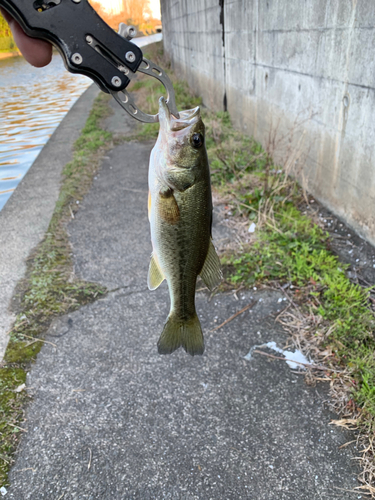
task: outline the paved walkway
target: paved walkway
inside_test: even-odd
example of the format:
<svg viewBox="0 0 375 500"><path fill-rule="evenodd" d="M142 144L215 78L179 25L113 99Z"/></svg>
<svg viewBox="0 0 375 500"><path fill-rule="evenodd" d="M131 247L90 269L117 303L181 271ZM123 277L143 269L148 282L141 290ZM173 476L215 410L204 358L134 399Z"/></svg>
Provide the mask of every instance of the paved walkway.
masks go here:
<svg viewBox="0 0 375 500"><path fill-rule="evenodd" d="M197 293L197 308L205 334L206 350L202 357L189 357L182 349L170 356L158 356L156 344L169 308L168 292L165 284L153 293L147 289L146 278L151 249L147 215L147 172L151 143L127 143L114 148L104 159L100 172L75 219L68 227L74 254L75 271L81 278L106 285L111 291L105 298L59 319L50 329L47 340L57 345L44 344L26 384L35 397L27 410L27 433L23 437L6 498L17 500L130 499L168 499L341 500L362 497L345 491L357 486L357 471L350 447L338 448L353 437L328 424L334 416L324 406L328 386L307 387L302 376L290 370L286 363L255 354L251 360L244 359L252 346L274 341L282 348L287 338L272 316L280 307L280 293L268 291L240 292L238 299L232 294L217 295L211 301L205 292ZM256 301L255 306L216 332L209 331L252 301ZM119 109L108 122L108 127L125 130L130 124ZM227 230L216 221L213 235L217 241L228 238Z"/></svg>

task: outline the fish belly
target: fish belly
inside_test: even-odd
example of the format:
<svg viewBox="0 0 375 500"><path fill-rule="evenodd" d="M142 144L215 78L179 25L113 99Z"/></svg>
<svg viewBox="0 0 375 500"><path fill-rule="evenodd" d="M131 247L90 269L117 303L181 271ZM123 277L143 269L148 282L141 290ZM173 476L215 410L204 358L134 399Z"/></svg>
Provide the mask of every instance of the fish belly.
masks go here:
<svg viewBox="0 0 375 500"><path fill-rule="evenodd" d="M156 195L155 203L151 202L155 208L151 217L151 235L154 253L156 254L160 267L164 274L168 283L171 299L171 311L182 319L190 317L195 311L194 300L196 279L202 268L207 255L210 238L210 223L211 203L204 189L198 185L193 187L182 193L175 193L175 197L179 210L179 220L175 223L166 222L159 214L160 210L159 205L163 200Z"/></svg>
<svg viewBox="0 0 375 500"><path fill-rule="evenodd" d="M151 226L151 236L154 254L167 281L169 289L171 304L169 316L158 344L159 353L170 353L182 345L189 354L202 354L204 348L202 332L195 308L195 296L196 280L202 268L206 258L210 241L210 228L211 200L208 191L198 185L190 188L182 193L175 193L175 197L179 210L179 219L172 223L160 217L160 209L163 199L156 193L152 198L151 203L152 207L150 220Z"/></svg>

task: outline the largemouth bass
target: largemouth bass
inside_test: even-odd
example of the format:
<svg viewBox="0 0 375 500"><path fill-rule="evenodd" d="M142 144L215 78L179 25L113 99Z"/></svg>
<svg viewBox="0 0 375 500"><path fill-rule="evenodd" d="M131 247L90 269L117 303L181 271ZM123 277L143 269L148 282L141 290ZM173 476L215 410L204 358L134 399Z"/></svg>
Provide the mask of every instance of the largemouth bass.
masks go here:
<svg viewBox="0 0 375 500"><path fill-rule="evenodd" d="M163 97L159 100L159 113L160 129L158 139L151 153L149 173L149 216L153 249L148 275L148 288L154 291L166 278L168 285L171 303L170 312L158 343L158 353L163 354L170 354L181 346L191 355L204 354L204 341L201 327L195 308L195 295L196 281L199 274L210 291L220 283L222 277L220 262L211 239L212 213L212 202L209 167L205 143L205 128L200 115L200 108L180 112L180 119L172 117Z"/></svg>

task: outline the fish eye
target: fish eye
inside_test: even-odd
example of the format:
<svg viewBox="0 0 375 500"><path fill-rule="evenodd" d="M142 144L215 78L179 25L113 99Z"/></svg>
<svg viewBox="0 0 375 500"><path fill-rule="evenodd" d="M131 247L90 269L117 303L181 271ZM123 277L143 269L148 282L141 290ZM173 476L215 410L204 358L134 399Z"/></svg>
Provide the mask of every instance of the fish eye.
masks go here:
<svg viewBox="0 0 375 500"><path fill-rule="evenodd" d="M191 143L193 147L197 149L201 147L203 145L204 141L202 134L198 133L195 133L191 138Z"/></svg>

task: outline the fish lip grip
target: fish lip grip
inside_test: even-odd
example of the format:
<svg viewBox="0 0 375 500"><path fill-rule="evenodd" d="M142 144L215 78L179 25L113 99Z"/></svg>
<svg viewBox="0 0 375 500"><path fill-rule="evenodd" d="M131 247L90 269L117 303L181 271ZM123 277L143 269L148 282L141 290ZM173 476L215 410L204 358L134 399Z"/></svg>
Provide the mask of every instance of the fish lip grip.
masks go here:
<svg viewBox="0 0 375 500"><path fill-rule="evenodd" d="M178 116L172 83L166 73L156 65L144 59L140 48L125 37L118 34L106 24L86 0L0 0L0 6L9 12L19 23L29 36L46 40L53 44L59 51L69 72L86 75L97 83L101 90L114 96L117 102L133 117L140 121L150 123L158 121L158 115L150 115L143 112L139 109L130 95L125 89L138 71L145 73L158 79L166 88L168 95L168 105L173 115Z"/></svg>
<svg viewBox="0 0 375 500"><path fill-rule="evenodd" d="M177 118L179 118L179 113L175 101L175 96L173 86L167 74L158 66L145 58L144 57L138 69L139 72L146 74L159 80L164 86L167 91L167 97L166 102L172 114ZM125 89L119 92L112 93L117 102L132 116L142 122L151 123L160 121L158 114L154 115L146 114L139 109L131 95L130 95Z"/></svg>

